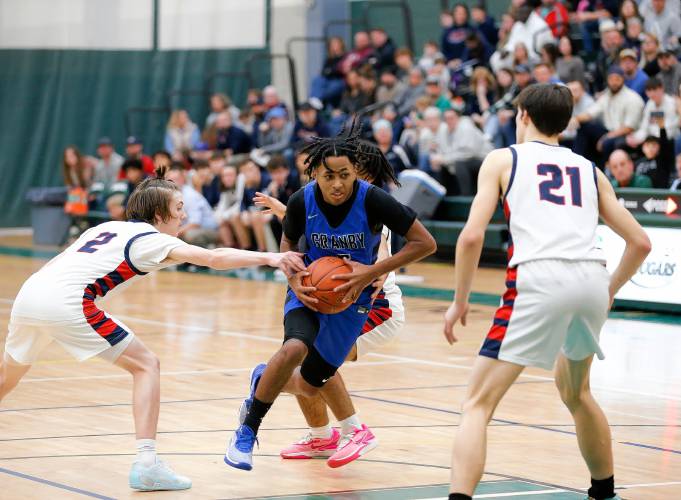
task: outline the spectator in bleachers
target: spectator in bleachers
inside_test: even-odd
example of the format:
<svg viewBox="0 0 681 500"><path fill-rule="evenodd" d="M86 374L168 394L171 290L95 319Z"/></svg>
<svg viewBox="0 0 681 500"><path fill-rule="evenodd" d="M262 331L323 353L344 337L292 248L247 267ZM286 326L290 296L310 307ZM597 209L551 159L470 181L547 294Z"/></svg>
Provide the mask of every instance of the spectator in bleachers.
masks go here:
<svg viewBox="0 0 681 500"><path fill-rule="evenodd" d="M424 72L428 72L432 67L435 63L435 59L440 56L443 56L439 49L437 42L430 40L424 43L422 55L417 64Z"/></svg>
<svg viewBox="0 0 681 500"><path fill-rule="evenodd" d="M512 66L513 55L518 44L522 43L528 52L529 62L531 64L539 60L539 55L538 50L547 43L554 42L553 36L545 21L528 5L524 4L517 8L514 24L505 45L494 53L490 60L491 67L495 71L502 67L508 67Z"/></svg>
<svg viewBox="0 0 681 500"><path fill-rule="evenodd" d="M383 153L397 175L402 171L413 167L409 158L406 152L402 146L398 144L393 144L393 128L391 123L387 120L383 119L378 119L372 126L373 137L379 148Z"/></svg>
<svg viewBox="0 0 681 500"><path fill-rule="evenodd" d="M186 110L182 109L178 109L173 111L167 125L164 147L170 153L174 159L180 159L185 152L193 150L200 141L200 134L198 126L191 120Z"/></svg>
<svg viewBox="0 0 681 500"><path fill-rule="evenodd" d="M94 170L93 183L101 183L101 189L107 192L118 179L124 160L122 156L115 152L112 141L107 137L103 137L98 140L97 149L98 158L94 166Z"/></svg>
<svg viewBox="0 0 681 500"><path fill-rule="evenodd" d="M617 29L615 24L612 20L608 19L601 23L600 31L601 37L601 50L598 52L596 61L597 67L597 73L595 76L595 85L598 90L603 89L606 85L607 75L609 70L613 65L618 64L619 56L620 51L624 48L624 39L621 33Z"/></svg>
<svg viewBox="0 0 681 500"><path fill-rule="evenodd" d="M443 29L441 37L441 50L451 67L455 67L461 64L463 55L466 47L465 42L466 38L473 30L469 22L469 14L468 7L463 3L456 3L453 8L451 16L444 13L441 17L441 22Z"/></svg>
<svg viewBox="0 0 681 500"><path fill-rule="evenodd" d="M210 98L210 105L211 111L205 121L204 131L208 130L215 122L219 114L226 111L231 117L233 121L237 120L240 113L239 108L235 106L227 95L222 93L213 93Z"/></svg>
<svg viewBox="0 0 681 500"><path fill-rule="evenodd" d="M555 43L546 43L540 50L540 61L542 62L549 63L551 66L556 67L557 61L561 54L558 47Z"/></svg>
<svg viewBox="0 0 681 500"><path fill-rule="evenodd" d="M658 74L660 70L657 60L657 56L659 51L659 42L656 36L650 33L645 33L642 40L639 67L649 76L654 76Z"/></svg>
<svg viewBox="0 0 681 500"><path fill-rule="evenodd" d="M260 167L247 157L237 164L239 175L243 175L244 181L244 189L241 206L240 213L238 217L232 220L232 225L235 231L240 248L245 249L249 249L253 247L253 240L251 237L251 230L255 239L255 248L259 251L266 251L266 244L265 227L269 222L270 216L261 213L254 204L253 199L256 192L264 192L269 184L269 177L263 173Z"/></svg>
<svg viewBox="0 0 681 500"><path fill-rule="evenodd" d="M484 2L479 2L471 7L470 15L474 28L478 30L483 36L489 45L494 48L497 44L499 40L498 32L494 18L488 15Z"/></svg>
<svg viewBox="0 0 681 500"><path fill-rule="evenodd" d="M660 70L657 76L662 80L666 94L677 95L679 87L681 83L681 65L675 55L674 52L668 49L664 49L657 55L657 60Z"/></svg>
<svg viewBox="0 0 681 500"><path fill-rule="evenodd" d="M166 150L160 150L153 153L152 158L154 168L158 168L162 166L169 168L172 164L172 157Z"/></svg>
<svg viewBox="0 0 681 500"><path fill-rule="evenodd" d="M642 145L643 156L636 161L635 166L635 171L637 175L646 175L652 182L652 187L660 189L666 189L669 185L670 177L673 170L674 154L673 145L668 139L664 127L661 127L660 137L652 136L648 136L644 141Z"/></svg>
<svg viewBox="0 0 681 500"><path fill-rule="evenodd" d="M236 247L237 243L235 232L232 226L232 221L236 219L240 216L245 181L243 175L238 175L236 166L232 165L225 165L219 177L220 181L220 197L217 205L214 210L214 215L219 226L218 231L222 246L227 247Z"/></svg>
<svg viewBox="0 0 681 500"><path fill-rule="evenodd" d="M226 164L225 156L220 151L215 151L208 161L209 169L209 178L202 186L201 191L204 197L212 208L215 208L219 201L222 188L221 176Z"/></svg>
<svg viewBox="0 0 681 500"><path fill-rule="evenodd" d="M624 75L622 69L618 66L614 66L608 71L607 84L608 88L588 110L573 119L572 128L578 128L574 146L575 152L593 160L598 159L602 153L602 158L607 158L613 150L623 146L625 142L626 135L637 129L640 122L644 105L643 101L637 93L624 86Z"/></svg>
<svg viewBox="0 0 681 500"><path fill-rule="evenodd" d="M319 137L330 137L330 130L328 124L321 118L317 109L308 101L299 104L296 120L290 142L290 146L295 149L300 147L314 136Z"/></svg>
<svg viewBox="0 0 681 500"><path fill-rule="evenodd" d="M401 116L409 115L408 114L414 106L416 99L425 94L424 72L418 67L413 67L410 71L409 76L408 85L403 94L402 98L398 104L397 112Z"/></svg>
<svg viewBox="0 0 681 500"><path fill-rule="evenodd" d="M573 100L573 106L572 119L586 112L594 103L593 97L586 91L583 80L575 80L567 82L567 85L572 94ZM577 121L571 120L566 129L560 136L560 143L568 147L572 148L577 131Z"/></svg>
<svg viewBox="0 0 681 500"><path fill-rule="evenodd" d="M404 83L408 85L411 71L414 68L413 55L410 49L402 47L396 50L395 55L395 64L397 67L396 73L399 79Z"/></svg>
<svg viewBox="0 0 681 500"><path fill-rule="evenodd" d="M440 84L442 88L449 88L452 76L451 77L451 72L448 66L445 58L440 54L435 60L433 66L426 72L427 76L435 76L439 78Z"/></svg>
<svg viewBox="0 0 681 500"><path fill-rule="evenodd" d="M260 124L258 132L257 141L258 154L282 154L289 146L293 131L293 124L287 120L287 113L285 109L276 105L266 113L265 120Z"/></svg>
<svg viewBox="0 0 681 500"><path fill-rule="evenodd" d="M477 125L482 128L485 122L483 116L489 109L491 105L496 99L496 82L491 72L485 67L479 67L474 70L469 83L470 90L466 97L466 102L465 115L470 116Z"/></svg>
<svg viewBox="0 0 681 500"><path fill-rule="evenodd" d="M642 21L638 18L631 18L628 22L626 27L625 36L625 47L635 50L638 55L641 49L641 45L644 37L643 32L643 26Z"/></svg>
<svg viewBox="0 0 681 500"><path fill-rule="evenodd" d="M580 81L585 82L584 63L582 59L574 56L572 43L569 37L563 35L560 39L558 47L559 48L560 56L556 61L556 69L559 79L564 82Z"/></svg>
<svg viewBox="0 0 681 500"><path fill-rule="evenodd" d="M446 187L449 194L472 195L475 191L475 179L482 160L492 149L492 145L469 117L459 115L460 111L451 109L444 112L445 126L438 131L437 140L438 145L437 152L430 156L431 169L435 172L439 172L440 182Z"/></svg>
<svg viewBox="0 0 681 500"><path fill-rule="evenodd" d="M393 66L394 62L395 47L394 43L383 28L372 28L370 31L370 38L373 49L373 53L370 59L370 61L375 70L380 73L384 69Z"/></svg>
<svg viewBox="0 0 681 500"><path fill-rule="evenodd" d="M64 149L62 157L62 169L64 184L69 188L78 188L87 189L90 185L92 181L92 166L80 152L76 146L70 145Z"/></svg>
<svg viewBox="0 0 681 500"><path fill-rule="evenodd" d="M536 64L532 71L533 78L536 83L563 83L557 78L554 67L550 63L542 61Z"/></svg>
<svg viewBox="0 0 681 500"><path fill-rule="evenodd" d="M345 43L341 37L330 37L327 42L327 55L322 68L321 74L312 80L310 88L310 96L321 100L325 106L338 107L343 91L345 85L344 74L341 68L341 61L346 54Z"/></svg>
<svg viewBox="0 0 681 500"><path fill-rule="evenodd" d="M676 155L675 165L676 169L676 178L672 182L669 189L674 190L681 190L681 153Z"/></svg>
<svg viewBox="0 0 681 500"><path fill-rule="evenodd" d="M340 114L349 115L354 113L362 107L363 99L359 84L359 75L357 69L353 69L347 72L345 82L346 80L346 87L343 93L340 104L339 109Z"/></svg>
<svg viewBox="0 0 681 500"><path fill-rule="evenodd" d="M185 242L199 246L207 247L218 242L218 226L210 206L207 201L201 193L201 184L203 176L194 172L192 182L188 183L183 165L176 161L166 175L166 179L173 181L181 189L186 217L181 226L178 235ZM203 165L197 165L200 169L204 169ZM208 170L208 165L205 165L205 170Z"/></svg>
<svg viewBox="0 0 681 500"><path fill-rule="evenodd" d="M427 173L432 174L430 164L430 155L437 153L438 145L437 139L440 129L447 126L441 120L442 112L438 108L430 106L424 111L422 123L418 130L418 165L419 169Z"/></svg>
<svg viewBox="0 0 681 500"><path fill-rule="evenodd" d="M541 5L535 10L547 24L550 28L554 37L559 38L568 35L569 31L569 17L567 8L563 5L561 1L555 0L541 0Z"/></svg>
<svg viewBox="0 0 681 500"><path fill-rule="evenodd" d="M637 92L642 98L647 99L645 89L648 78L645 72L638 67L637 53L632 49L623 49L619 55L619 64L624 74L625 86Z"/></svg>
<svg viewBox="0 0 681 500"><path fill-rule="evenodd" d="M600 32L602 38L604 32L600 30L600 25L606 24L606 21L611 21L611 18L617 15L618 2L611 0L583 0L578 3L574 19L578 24L582 38L584 50L589 54L595 53L597 49L594 45L592 35L597 32Z"/></svg>
<svg viewBox="0 0 681 500"><path fill-rule="evenodd" d="M286 206L289 199L301 186L296 176L292 176L288 160L280 155L273 155L267 163L267 170L271 180L265 191L265 193L275 198ZM277 217L272 217L270 221L270 225L274 238L277 242L281 241L282 233L282 227L281 223Z"/></svg>
<svg viewBox="0 0 681 500"><path fill-rule="evenodd" d="M651 135L658 137L660 136L660 122L666 131L666 136L671 139L676 137L679 133L679 123L680 119L677 110L676 100L672 96L665 94L663 84L659 78L653 77L646 82L645 90L648 100L644 107L642 119L638 128L635 132L627 136L627 145L632 148L635 148L642 144L645 138Z"/></svg>
<svg viewBox="0 0 681 500"><path fill-rule="evenodd" d="M230 112L221 112L216 118L214 124L215 130L214 143L210 145L212 149L216 149L220 151L224 151L228 156L235 154L242 154L250 152L252 148L251 137L243 130L239 127L233 125L233 120Z"/></svg>
<svg viewBox="0 0 681 500"><path fill-rule="evenodd" d="M666 48L674 48L678 47L681 34L681 21L677 8L675 13L666 5L672 3L665 0L651 0L649 9L644 10L644 27L646 32L654 33L658 38L662 46ZM678 0L676 2L678 8Z"/></svg>
<svg viewBox="0 0 681 500"><path fill-rule="evenodd" d="M150 176L155 176L155 171L154 162L150 156L144 154L144 146L142 140L135 136L129 136L126 140L126 159L139 159L142 163L145 175ZM124 179L124 173L121 169L120 179Z"/></svg>
<svg viewBox="0 0 681 500"><path fill-rule="evenodd" d="M515 143L515 117L516 111L513 102L520 92L528 86L533 83L532 77L530 69L527 65L519 65L515 67L513 83L506 93L492 106L493 115L487 121L485 127L485 135L492 140L496 147L502 147L511 145Z"/></svg>
<svg viewBox="0 0 681 500"><path fill-rule="evenodd" d="M461 60L462 64L469 65L476 67L483 66L487 66L490 58L494 50L479 32L471 30L466 37L464 42L465 46L461 56Z"/></svg>
<svg viewBox="0 0 681 500"><path fill-rule="evenodd" d="M498 41L495 47L497 51L503 51L507 43L514 24L515 20L512 14L509 11L502 13L497 34Z"/></svg>
<svg viewBox="0 0 681 500"><path fill-rule="evenodd" d="M532 60L530 60L530 54L528 50L526 45L522 42L518 42L515 46L513 51L512 66L515 67L520 65L524 65L530 68L539 61L535 58Z"/></svg>
<svg viewBox="0 0 681 500"><path fill-rule="evenodd" d="M344 56L340 63L340 69L343 74L347 74L351 69L356 69L365 64L374 53L371 43L369 35L366 31L357 31L354 36L354 48Z"/></svg>
<svg viewBox="0 0 681 500"><path fill-rule="evenodd" d="M276 88L272 85L267 85L269 86L264 87L262 93L262 97L265 113L266 113L275 108L279 108L283 109L286 113L286 117L288 120L288 110L285 103L281 99Z"/></svg>
<svg viewBox="0 0 681 500"><path fill-rule="evenodd" d="M399 80L398 79L395 73L395 67L390 68L386 68L381 72L380 79L380 84L376 92L376 102L383 102L390 101L399 102L401 99L403 94L406 90L406 85Z"/></svg>
<svg viewBox="0 0 681 500"><path fill-rule="evenodd" d="M637 3L633 0L623 0L620 5L618 13L618 17L617 26L620 31L626 31L629 24L632 20L641 20L642 16L640 15Z"/></svg>
<svg viewBox="0 0 681 500"><path fill-rule="evenodd" d="M240 128L252 139L255 120L255 114L251 108L246 107L241 110L238 119L234 124L236 127Z"/></svg>
<svg viewBox="0 0 681 500"><path fill-rule="evenodd" d="M647 176L635 174L634 165L629 155L624 151L620 149L615 149L610 155L608 161L607 166L612 176L611 182L614 188L652 188L652 182Z"/></svg>
<svg viewBox="0 0 681 500"><path fill-rule="evenodd" d="M125 220L125 208L130 197L135 188L146 178L141 160L132 158L125 160L121 168L124 173L126 184L126 188L124 192L114 194L108 197L106 201L106 207L112 220L116 220L120 221Z"/></svg>
<svg viewBox="0 0 681 500"><path fill-rule="evenodd" d="M360 109L375 103L376 101L377 80L376 73L372 67L366 64L365 66L361 67L358 74L358 80L360 92Z"/></svg>
<svg viewBox="0 0 681 500"><path fill-rule="evenodd" d="M430 100L430 105L436 107L442 111L452 108L450 100L449 89L444 89L441 87L439 78L433 75L426 78L425 94Z"/></svg>

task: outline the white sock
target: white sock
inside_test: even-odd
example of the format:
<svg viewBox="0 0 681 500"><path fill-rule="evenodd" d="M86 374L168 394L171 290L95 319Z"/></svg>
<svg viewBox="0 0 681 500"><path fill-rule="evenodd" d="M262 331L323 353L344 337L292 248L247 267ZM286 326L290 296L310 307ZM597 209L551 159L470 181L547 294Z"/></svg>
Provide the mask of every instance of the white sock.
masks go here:
<svg viewBox="0 0 681 500"><path fill-rule="evenodd" d="M156 443L154 439L136 439L137 456L136 461L141 463L145 466L150 466L156 463Z"/></svg>
<svg viewBox="0 0 681 500"><path fill-rule="evenodd" d="M341 426L341 434L344 435L351 433L355 429L360 429L362 426L361 422L356 414L354 414L344 420L338 421Z"/></svg>
<svg viewBox="0 0 681 500"><path fill-rule="evenodd" d="M312 438L323 439L329 439L332 435L332 428L329 422L326 426L318 427L310 427L310 433Z"/></svg>

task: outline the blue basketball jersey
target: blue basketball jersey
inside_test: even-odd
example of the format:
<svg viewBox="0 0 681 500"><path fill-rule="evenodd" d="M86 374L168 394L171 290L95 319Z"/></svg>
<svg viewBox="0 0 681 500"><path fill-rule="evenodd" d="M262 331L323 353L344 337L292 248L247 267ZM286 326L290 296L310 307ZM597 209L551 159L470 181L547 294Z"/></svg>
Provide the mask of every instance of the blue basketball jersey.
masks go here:
<svg viewBox="0 0 681 500"><path fill-rule="evenodd" d="M373 264L376 260L381 236L380 232L374 234L369 226L368 219L365 208L366 195L371 185L365 181L359 180L356 196L352 206L344 221L337 227L331 227L323 213L317 204L315 197L316 182L309 182L304 189L306 216L306 226L305 233L307 246L306 259L308 263L325 256L333 256L348 257L352 260L367 265Z"/></svg>

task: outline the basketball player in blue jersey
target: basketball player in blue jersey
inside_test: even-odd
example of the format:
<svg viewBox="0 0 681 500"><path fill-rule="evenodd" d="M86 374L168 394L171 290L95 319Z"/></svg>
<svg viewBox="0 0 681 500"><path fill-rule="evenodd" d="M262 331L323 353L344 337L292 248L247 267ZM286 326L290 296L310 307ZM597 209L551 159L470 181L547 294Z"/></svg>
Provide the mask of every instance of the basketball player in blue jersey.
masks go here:
<svg viewBox="0 0 681 500"><path fill-rule="evenodd" d="M190 489L192 480L178 474L157 457L155 440L160 406L160 371L158 359L124 323L98 307L98 298L119 293L122 288L148 274L174 264L187 262L216 269L228 269L257 265L269 265L289 272L306 269L300 254L292 252L283 254L254 252L224 248L209 250L190 245L176 238L182 222L186 217L181 191L175 183L163 178L166 169L157 169L157 178L143 181L132 194L126 208L127 221L106 222L86 231L79 239L35 273L25 282L13 303L3 361L0 365L0 401L14 389L45 347L54 340L80 361L97 356L129 372L133 380L133 412L137 443L137 455L129 474L129 487L144 491Z"/></svg>
<svg viewBox="0 0 681 500"><path fill-rule="evenodd" d="M252 451L261 422L275 400L282 391L297 395L314 396L335 373L357 341L371 308L374 281L384 274L429 255L436 250L435 241L415 216L414 212L377 187L358 179L363 154L368 154L360 146L359 130L354 126L334 138L314 139L304 150L308 153L306 173L316 179L291 197L288 204L281 249L296 249L300 238L304 234L307 248L306 259L308 263L326 255L349 257L353 272L335 276L348 282L336 288L346 292L344 300L353 302L348 309L333 315L321 314L316 309L317 300L308 294L316 290L301 284L306 272L300 272L289 276L289 287L284 308L285 343L267 364L258 365L251 374L250 395L244 402L244 420L231 438L224 459L228 465L245 470L252 470ZM406 238L406 244L398 253L384 260L375 262L383 225ZM381 154L380 180L396 182L392 169Z"/></svg>
<svg viewBox="0 0 681 500"><path fill-rule="evenodd" d="M295 396L309 428L306 436L281 450L279 455L285 459L296 459L327 458L327 466L334 468L345 465L364 455L376 447L378 443L370 428L363 424L355 408L340 372L337 372L321 389L316 397ZM379 348L393 341L404 327L405 314L401 291L395 282L394 271L373 283L374 290L372 308L360 335L345 361L356 361ZM381 186L383 180L377 179L382 167L380 151L374 143L363 141L360 146L367 154L360 155L364 158L358 171L360 179ZM273 213L283 222L287 207L277 199L262 193L256 193L255 204L267 209L262 213ZM377 260L385 259L391 255L390 231L384 226ZM340 432L331 426L327 409L327 405L338 421Z"/></svg>
<svg viewBox="0 0 681 500"><path fill-rule="evenodd" d="M591 394L589 383L590 369L594 354L604 357L597 341L615 294L636 272L650 250L650 240L628 210L621 206L608 179L592 162L558 145L558 137L567 125L572 113L572 96L566 86L541 83L524 89L517 98L517 145L491 152L481 166L477 192L466 225L456 243L455 298L445 316L444 334L450 344L456 341L453 328L459 320L465 326L472 280L481 252L486 228L501 198L511 237L505 295L474 363L453 450L450 500L470 500L483 472L486 454L486 428L500 400L527 365L553 370L557 387L574 420L579 448L592 477L588 497L595 500L616 499L610 429L605 415ZM597 243L596 227L600 218L625 241L625 250L617 267L610 276L605 267L605 258Z"/></svg>

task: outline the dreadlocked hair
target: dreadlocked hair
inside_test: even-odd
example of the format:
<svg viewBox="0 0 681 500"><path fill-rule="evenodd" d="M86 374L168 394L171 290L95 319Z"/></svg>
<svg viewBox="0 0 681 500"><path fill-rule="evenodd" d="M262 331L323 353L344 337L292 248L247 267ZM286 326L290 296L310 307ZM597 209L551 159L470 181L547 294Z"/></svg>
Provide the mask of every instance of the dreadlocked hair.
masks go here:
<svg viewBox="0 0 681 500"><path fill-rule="evenodd" d="M374 183L385 183L392 182L399 186L399 183L391 166L379 148L374 144L361 138L362 130L361 118L355 115L348 128L345 123L336 137L328 138L313 137L311 141L301 149L301 153L308 155L304 162L306 168L304 173L311 178L315 170L322 165L327 166L326 159L330 157L346 156L356 169L359 176L372 179Z"/></svg>

